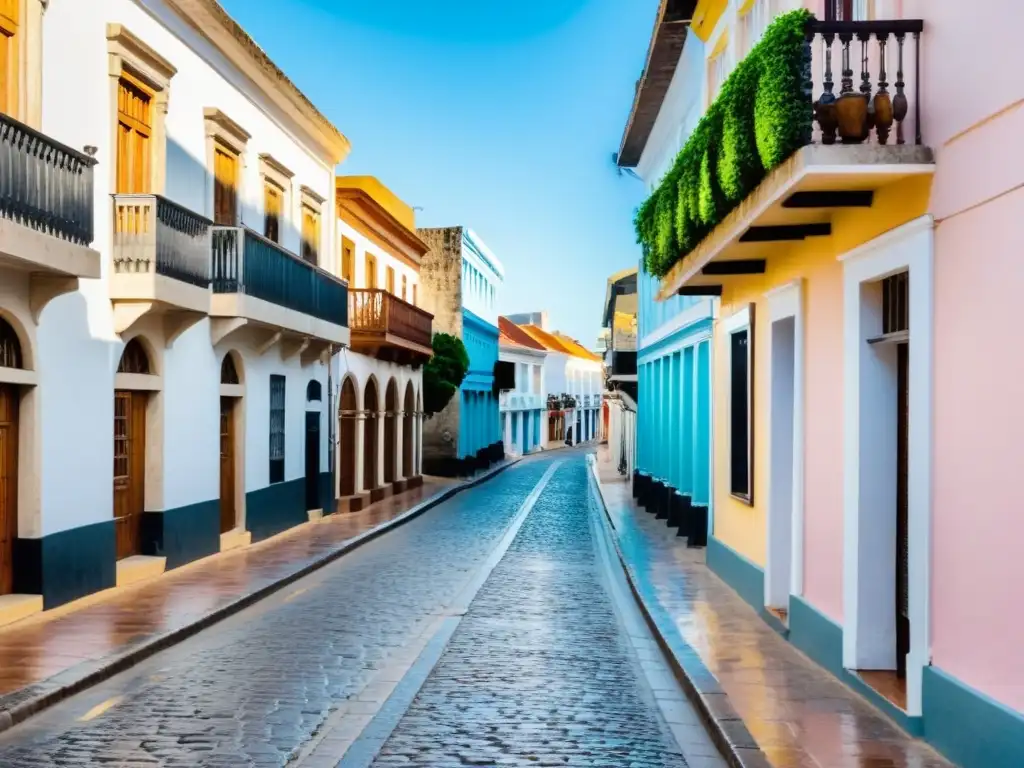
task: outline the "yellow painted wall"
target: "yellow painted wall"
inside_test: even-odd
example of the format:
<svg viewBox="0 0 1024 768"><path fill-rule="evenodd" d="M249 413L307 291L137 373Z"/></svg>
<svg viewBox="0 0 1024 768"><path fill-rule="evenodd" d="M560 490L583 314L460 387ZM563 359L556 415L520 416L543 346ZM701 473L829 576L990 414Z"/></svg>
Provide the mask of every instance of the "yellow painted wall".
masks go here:
<svg viewBox="0 0 1024 768"><path fill-rule="evenodd" d="M403 201L375 177L371 176L338 176L336 180L337 189L355 189L362 190L399 222L410 231L416 230L414 209Z"/></svg>
<svg viewBox="0 0 1024 768"><path fill-rule="evenodd" d="M832 217L832 236L796 242L784 255L770 257L765 274L725 279L719 315L714 330L714 536L763 568L766 554L766 496L768 488L769 318L765 292L799 278L804 278L805 346L805 535L816 539L805 547L805 583L809 599L834 617L841 608L842 458L842 266L836 257L927 212L931 177L917 177L890 185L877 192L871 209L840 209ZM750 303L754 303L754 498L752 506L729 493L728 380L729 350L721 322ZM834 550L840 557L816 557L810 553L811 546L824 553ZM811 584L818 578L824 586L817 601ZM819 478L838 478L839 482L817 483Z"/></svg>

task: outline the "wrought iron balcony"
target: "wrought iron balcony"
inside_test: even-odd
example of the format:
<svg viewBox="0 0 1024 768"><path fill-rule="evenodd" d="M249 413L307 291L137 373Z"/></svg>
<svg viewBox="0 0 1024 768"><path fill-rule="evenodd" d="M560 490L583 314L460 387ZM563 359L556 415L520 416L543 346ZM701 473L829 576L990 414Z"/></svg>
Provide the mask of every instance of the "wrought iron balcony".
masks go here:
<svg viewBox="0 0 1024 768"><path fill-rule="evenodd" d="M352 350L382 359L405 364L418 365L426 361L432 355L432 315L382 289L350 289L348 295Z"/></svg>
<svg viewBox="0 0 1024 768"><path fill-rule="evenodd" d="M96 278L100 275L100 255L88 248L94 239L94 188L93 177L94 159L62 144L5 114L0 113L0 257L27 264L35 273ZM42 235L68 243L66 248L41 247L36 237ZM22 236L3 225L3 219L31 231Z"/></svg>
<svg viewBox="0 0 1024 768"><path fill-rule="evenodd" d="M213 316L234 318L267 327L276 332L341 344L348 342L348 287L343 280L308 262L248 228L213 226L212 231L212 258Z"/></svg>

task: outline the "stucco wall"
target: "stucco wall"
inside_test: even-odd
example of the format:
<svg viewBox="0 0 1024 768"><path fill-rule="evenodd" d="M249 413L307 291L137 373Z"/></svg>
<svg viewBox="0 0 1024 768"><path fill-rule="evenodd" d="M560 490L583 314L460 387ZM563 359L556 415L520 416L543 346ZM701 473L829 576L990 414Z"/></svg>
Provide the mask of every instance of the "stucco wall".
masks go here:
<svg viewBox="0 0 1024 768"><path fill-rule="evenodd" d="M387 268L391 267L395 272L395 294L401 298L402 282L404 276L406 282L407 293L404 299L412 304L414 287L419 285L419 272L407 263L391 255L386 249L382 248L348 223L340 218L337 221L340 253L340 237L344 236L354 243L354 271L350 285L354 288L365 288L368 284L366 270L366 257L367 251L375 257L377 266L376 285L382 289L386 289ZM417 290L417 304L422 307L423 301Z"/></svg>

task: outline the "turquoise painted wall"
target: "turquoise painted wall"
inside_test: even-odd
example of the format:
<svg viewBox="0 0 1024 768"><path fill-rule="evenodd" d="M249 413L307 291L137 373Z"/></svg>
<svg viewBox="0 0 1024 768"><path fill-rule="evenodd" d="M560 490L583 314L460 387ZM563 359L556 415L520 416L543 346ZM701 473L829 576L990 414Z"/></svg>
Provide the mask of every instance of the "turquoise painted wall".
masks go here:
<svg viewBox="0 0 1024 768"><path fill-rule="evenodd" d="M498 329L468 310L463 309L463 332L462 339L469 356L469 370L460 389L459 458L474 456L479 450L502 440L500 414L497 397L493 393L493 370L498 358Z"/></svg>

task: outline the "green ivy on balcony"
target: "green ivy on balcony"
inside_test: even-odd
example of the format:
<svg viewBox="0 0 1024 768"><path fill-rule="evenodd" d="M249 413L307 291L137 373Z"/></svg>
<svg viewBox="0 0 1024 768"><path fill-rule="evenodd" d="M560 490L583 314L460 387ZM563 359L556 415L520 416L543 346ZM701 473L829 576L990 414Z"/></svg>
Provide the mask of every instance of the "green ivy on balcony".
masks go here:
<svg viewBox="0 0 1024 768"><path fill-rule="evenodd" d="M811 140L810 50L805 33L812 15L804 9L778 15L755 48L734 68L659 185L637 211L634 220L638 243L642 246L646 271L660 278L692 250L774 169Z"/></svg>

